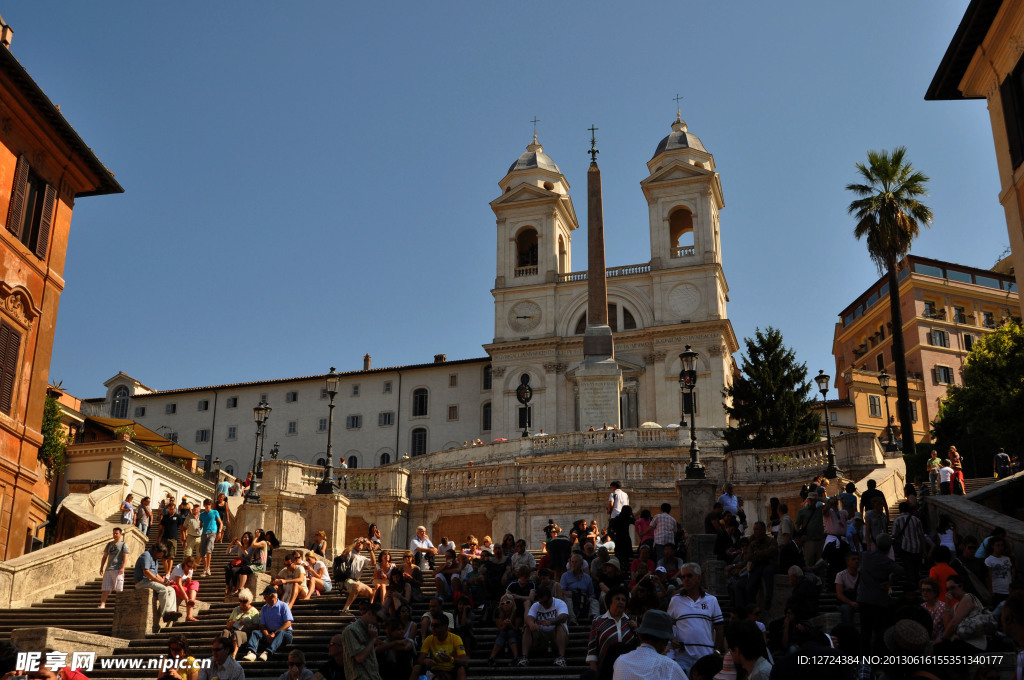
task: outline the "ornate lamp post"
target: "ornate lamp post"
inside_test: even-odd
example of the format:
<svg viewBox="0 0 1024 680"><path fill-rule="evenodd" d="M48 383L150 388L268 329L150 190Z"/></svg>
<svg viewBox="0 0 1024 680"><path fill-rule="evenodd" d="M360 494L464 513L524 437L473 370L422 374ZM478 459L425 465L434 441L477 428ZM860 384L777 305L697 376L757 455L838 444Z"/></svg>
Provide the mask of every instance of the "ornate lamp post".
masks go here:
<svg viewBox="0 0 1024 680"><path fill-rule="evenodd" d="M335 371L333 365L325 379L327 392L329 396L329 408L327 453L322 481L318 484L316 494L334 494L338 492L338 485L334 478L332 463L332 439L334 400L338 391L340 377Z"/></svg>
<svg viewBox="0 0 1024 680"><path fill-rule="evenodd" d="M211 462L211 467L207 474L207 478L212 481L217 479L220 467L221 461L219 457L214 457Z"/></svg>
<svg viewBox="0 0 1024 680"><path fill-rule="evenodd" d="M530 410L529 403L532 398L533 390L529 385L530 375L525 373L521 375L521 383L516 389L516 396L518 401L523 404L524 414L524 429L522 435L525 438L530 436L529 432L530 420Z"/></svg>
<svg viewBox="0 0 1024 680"><path fill-rule="evenodd" d="M887 442L885 448L886 452L892 452L898 450L893 440L892 424L887 396L887 392L890 387L891 378L883 368L878 376L878 381L884 395L886 411L887 433Z"/></svg>
<svg viewBox="0 0 1024 680"><path fill-rule="evenodd" d="M696 364L699 354L691 349L691 345L686 345L684 352L679 355L682 366L679 378L681 392L689 392L691 409L690 418L690 463L686 466L685 479L706 479L706 470L699 460L699 449L696 442L695 429L695 414L694 391L697 379ZM686 411L685 407L686 401L684 397L681 418L685 423Z"/></svg>
<svg viewBox="0 0 1024 680"><path fill-rule="evenodd" d="M254 413L254 417L257 427L253 461L251 469L253 475L253 479L245 496L245 503L260 503L260 497L256 490L257 457L261 449L261 443L266 422L272 409L265 400L261 400L258 405L253 409Z"/></svg>
<svg viewBox="0 0 1024 680"><path fill-rule="evenodd" d="M826 429L828 450L828 463L824 475L826 478L833 479L837 478L839 474L836 464L835 453L832 441L830 426L830 420L826 396L829 388L830 380L830 375L824 374L824 370L819 370L819 374L814 379L822 396L825 412Z"/></svg>

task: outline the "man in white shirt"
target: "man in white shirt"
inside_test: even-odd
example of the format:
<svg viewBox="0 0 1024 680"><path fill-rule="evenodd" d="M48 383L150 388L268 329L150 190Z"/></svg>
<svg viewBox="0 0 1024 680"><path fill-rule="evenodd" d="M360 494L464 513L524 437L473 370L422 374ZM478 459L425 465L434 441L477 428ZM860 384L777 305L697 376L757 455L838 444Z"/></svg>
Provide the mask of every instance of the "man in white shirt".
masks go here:
<svg viewBox="0 0 1024 680"><path fill-rule="evenodd" d="M672 618L668 613L658 610L650 610L645 613L637 632L642 642L638 649L620 656L614 663L613 680L686 680L687 677L676 663L664 654L674 636Z"/></svg>
<svg viewBox="0 0 1024 680"><path fill-rule="evenodd" d="M371 587L361 582L360 576L363 569L368 563L371 567L376 565L376 559L373 549L374 545L369 539L357 538L352 545L340 555L348 567L348 576L342 581L347 590L347 597L343 613L347 613L357 597L364 597L372 599L373 591ZM369 557L359 554L363 548L369 549Z"/></svg>
<svg viewBox="0 0 1024 680"><path fill-rule="evenodd" d="M525 627L523 633L523 655L517 663L522 667L527 666L531 648L536 644L543 649L549 641L554 641L558 654L554 662L556 666L563 667L567 665L564 657L568 639L568 627L569 611L564 601L554 598L549 588L543 585L536 587L535 594L536 600L530 608L525 620Z"/></svg>
<svg viewBox="0 0 1024 680"><path fill-rule="evenodd" d="M676 661L684 673L687 674L698 659L723 648L724 620L720 606L715 596L705 593L701 587L701 571L698 564L690 562L683 565L680 571L680 577L684 590L672 597L667 610L675 623L676 651Z"/></svg>
<svg viewBox="0 0 1024 680"><path fill-rule="evenodd" d="M627 494L621 490L621 486L619 481L613 481L609 484L612 491L609 497L607 509L610 518L614 518L618 516L624 506L629 505L629 499Z"/></svg>
<svg viewBox="0 0 1024 680"><path fill-rule="evenodd" d="M425 526L417 526L416 535L411 541L411 545L410 549L414 554L414 562L422 569L429 567L433 569L434 556L439 553L428 537Z"/></svg>

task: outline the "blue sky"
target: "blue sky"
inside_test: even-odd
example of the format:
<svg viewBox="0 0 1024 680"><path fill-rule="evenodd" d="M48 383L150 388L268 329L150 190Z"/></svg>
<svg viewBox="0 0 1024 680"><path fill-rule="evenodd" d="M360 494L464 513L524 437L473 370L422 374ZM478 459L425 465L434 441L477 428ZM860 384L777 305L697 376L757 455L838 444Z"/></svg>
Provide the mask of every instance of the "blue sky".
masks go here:
<svg viewBox="0 0 1024 680"><path fill-rule="evenodd" d="M159 389L359 369L367 352L376 367L426 362L442 351L452 359L475 357L492 338L495 224L488 202L498 195L497 183L529 142L535 115L541 141L571 183L578 217L586 225L585 177L590 124L599 127L608 266L648 262L647 210L639 185L657 143L668 131L681 93L683 117L715 157L727 204L721 214L724 267L730 289L729 315L740 339L769 324L778 327L812 374L835 371L830 345L838 312L878 277L862 242L855 241L845 188L868 150L906 145L913 164L929 175L934 224L912 247L920 255L990 268L1008 244L987 110L983 101L925 102L922 98L968 2L566 3L266 3L32 2L5 6L2 17L15 29L12 51L126 189L123 195L80 199L76 204L50 376L79 397L102 395L102 382L121 370ZM586 238L578 237L572 268L586 267Z"/></svg>

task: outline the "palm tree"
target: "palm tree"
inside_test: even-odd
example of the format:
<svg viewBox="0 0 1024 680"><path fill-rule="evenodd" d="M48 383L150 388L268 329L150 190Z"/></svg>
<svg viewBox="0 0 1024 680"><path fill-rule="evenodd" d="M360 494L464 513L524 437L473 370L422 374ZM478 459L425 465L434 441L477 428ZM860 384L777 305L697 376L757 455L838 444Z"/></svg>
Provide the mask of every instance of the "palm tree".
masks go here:
<svg viewBox="0 0 1024 680"><path fill-rule="evenodd" d="M929 226L933 216L932 211L917 199L927 195L926 184L930 178L916 169L905 159L906 147L901 146L889 151L868 151L868 165L857 163L856 167L864 182L849 184L845 188L859 197L849 205L848 212L858 220L854 232L857 239L866 238L869 254L880 273L887 273L890 303L893 364L897 388L897 408L904 454L912 454L915 450L915 441L912 424L897 273L900 260L906 256L913 240L919 234L919 224Z"/></svg>

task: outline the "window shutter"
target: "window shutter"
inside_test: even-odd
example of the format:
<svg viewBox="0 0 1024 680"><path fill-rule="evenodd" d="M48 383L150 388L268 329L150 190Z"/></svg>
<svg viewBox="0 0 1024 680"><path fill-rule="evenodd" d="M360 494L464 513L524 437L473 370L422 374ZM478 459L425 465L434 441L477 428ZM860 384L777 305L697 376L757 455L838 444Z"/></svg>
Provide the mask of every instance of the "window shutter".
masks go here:
<svg viewBox="0 0 1024 680"><path fill-rule="evenodd" d="M25 203L28 186L28 180L30 167L26 157L22 155L18 159L15 171L14 183L12 188L11 199L7 221L7 228L17 239L21 239L24 216Z"/></svg>
<svg viewBox="0 0 1024 680"><path fill-rule="evenodd" d="M47 184L45 190L41 216L40 215L39 232L35 252L36 256L42 259L46 258L48 245L56 200L56 189L51 185Z"/></svg>
<svg viewBox="0 0 1024 680"><path fill-rule="evenodd" d="M938 369L934 367L931 370L933 382L935 384L939 384L938 373Z"/></svg>
<svg viewBox="0 0 1024 680"><path fill-rule="evenodd" d="M0 322L0 361L2 365L0 369L0 412L10 415L12 410L14 389L16 377L21 336L13 327L4 322Z"/></svg>

